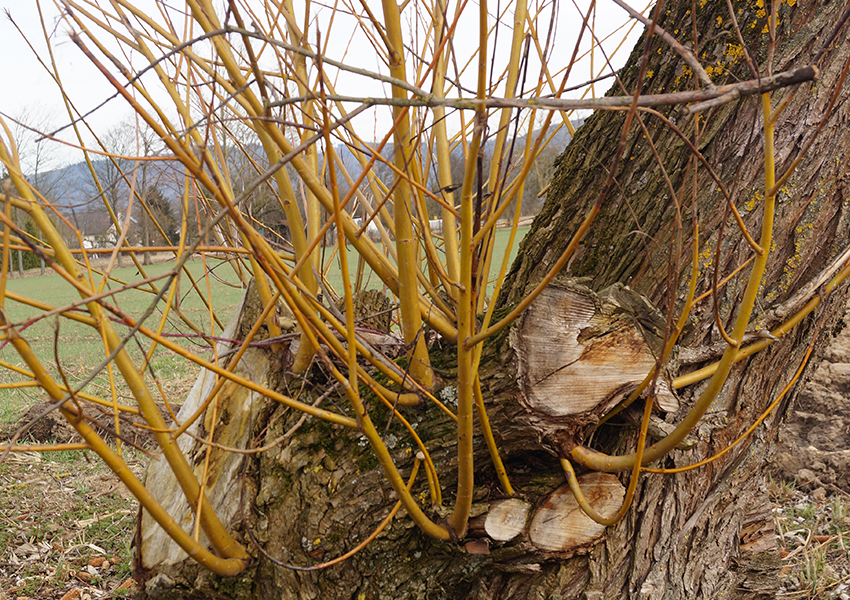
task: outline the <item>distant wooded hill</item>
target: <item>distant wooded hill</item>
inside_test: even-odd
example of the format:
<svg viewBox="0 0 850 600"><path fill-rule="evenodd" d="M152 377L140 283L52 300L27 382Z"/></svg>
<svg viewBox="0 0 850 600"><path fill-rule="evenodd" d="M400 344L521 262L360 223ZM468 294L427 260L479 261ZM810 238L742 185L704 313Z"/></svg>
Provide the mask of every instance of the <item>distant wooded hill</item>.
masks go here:
<svg viewBox="0 0 850 600"><path fill-rule="evenodd" d="M104 205L104 196L121 220L126 218L131 186L150 203L152 195L166 201L153 211L155 217L174 221L161 224L168 234L182 216L185 179L185 169L176 161L136 161L122 160L116 165L105 159L99 159L92 162L104 188L102 194L98 191L86 162L81 162L38 175L41 191L65 218L88 239L99 239L102 246L108 244L107 233L113 223ZM535 161L524 188L522 215L537 214L542 202L538 195L547 184L552 172L554 159L563 151L570 139L568 131L563 127L552 135L549 144ZM229 176L235 193L246 188L268 164L258 144L249 143L237 148L232 142L223 146ZM284 217L271 190L261 186L252 192L245 205L252 217L283 237L288 237ZM145 223L150 220L136 196L133 202L132 224L138 230L129 234L132 242L154 244L164 241L156 227ZM360 164L351 147L340 145L335 149L343 165L354 180L361 171ZM527 138L523 136L516 139L510 151L511 169L519 169ZM463 170L462 150L456 147L451 158L453 183L460 184ZM203 201L195 206L197 190L190 192L190 223L197 229L197 213L205 220ZM393 170L380 162L375 165L375 174L387 187L392 186ZM484 173L489 173L493 145L492 140L484 145ZM433 192L437 190L435 165L427 177L428 186ZM436 202L430 201L427 206L430 218L439 217L440 209ZM382 150L382 156L391 161L393 149L390 143ZM297 193L300 188L295 170L288 169ZM350 189L344 178L340 177L340 194L346 194ZM368 152L360 150L360 157L368 161ZM364 195L373 195L364 187ZM126 174L122 178L119 168Z"/></svg>

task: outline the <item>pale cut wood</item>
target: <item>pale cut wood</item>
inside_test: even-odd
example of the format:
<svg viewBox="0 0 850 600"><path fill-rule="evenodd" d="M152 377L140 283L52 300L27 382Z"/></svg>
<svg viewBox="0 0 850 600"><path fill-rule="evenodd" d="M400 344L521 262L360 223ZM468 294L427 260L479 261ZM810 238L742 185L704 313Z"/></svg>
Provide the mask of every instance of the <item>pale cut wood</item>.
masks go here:
<svg viewBox="0 0 850 600"><path fill-rule="evenodd" d="M590 519L580 508L567 484L564 484L549 495L541 504L533 516L529 529L529 539L539 549L560 554L570 555L586 553L594 543L602 538L605 532L605 527ZM612 516L621 506L626 490L615 475L605 473L593 472L582 475L578 478L580 488L590 505L599 513L606 517Z"/></svg>
<svg viewBox="0 0 850 600"><path fill-rule="evenodd" d="M517 498L512 498L501 501L494 502L487 513L484 524L484 530L491 539L501 542L506 542L513 539L523 531L527 523L530 509L529 503Z"/></svg>
<svg viewBox="0 0 850 600"><path fill-rule="evenodd" d="M655 364L655 357L646 339L656 333L642 323L652 317L650 305L638 295L623 287L606 294L604 303L588 288L567 279L559 279L543 292L531 305L511 333L511 344L516 352L518 377L523 401L528 409L542 419L581 416L582 424L594 422L631 392L647 375ZM657 380L657 405L663 410L670 412L678 409L678 402L664 375ZM629 315L633 310L641 310L643 314ZM625 300L633 301L625 306Z"/></svg>

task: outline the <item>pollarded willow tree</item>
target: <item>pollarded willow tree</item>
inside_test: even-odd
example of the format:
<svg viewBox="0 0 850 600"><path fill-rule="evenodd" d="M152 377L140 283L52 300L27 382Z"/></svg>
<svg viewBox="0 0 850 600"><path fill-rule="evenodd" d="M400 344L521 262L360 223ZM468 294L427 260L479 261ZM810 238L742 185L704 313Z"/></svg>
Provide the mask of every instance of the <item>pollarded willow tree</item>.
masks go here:
<svg viewBox="0 0 850 600"><path fill-rule="evenodd" d="M101 292L111 273L91 268L86 251L66 248L46 216L52 209L25 181L9 138L0 149L7 170L6 206L28 211L46 243L25 236L5 214L3 280L10 250L24 245L39 253L80 292L81 302L62 307L5 292L0 298L79 321L102 332L105 360L95 368L122 377L134 402L121 405L118 383L109 399L70 384L30 348L23 325L3 317L4 336L25 364L1 363L40 387L142 503L136 539L136 573L150 597L331 598L743 597L773 594L779 565L761 474L778 426L808 361L838 320L848 271L847 155L848 4L837 2L661 2L642 15L618 0L616 4L647 28L605 97L568 99L565 92L588 81L572 69L592 45L595 69L610 58L600 50L595 3L581 13L577 38L560 40L551 26L552 5L424 2L338 5L330 13L285 2L186 1L184 13L165 2L148 12L126 1L63 0L73 40L166 147L185 172L182 230L172 269L143 281L153 300L143 316L120 311L121 292ZM494 241L498 222L507 222L514 243L525 176L548 139L575 109L594 109L559 159L543 211L535 220L511 269ZM194 255L228 257L247 290L230 323L211 313L206 326L193 322L175 301L178 284L200 294L206 286L181 274ZM160 453L141 483L88 423L95 405L140 414L155 434ZM154 400L171 403L148 365L161 352L201 365L201 375L179 411L164 419ZM262 226L251 211L252 192L271 193L287 218L288 239ZM191 352L162 333L167 322L205 337L211 354ZM391 124L365 141L354 121L377 106L392 114ZM256 175L238 189L224 146L241 151ZM352 23L353 48L337 51L342 22ZM465 157L462 182L450 178L453 151ZM341 274L335 287L328 279L333 263Z"/></svg>

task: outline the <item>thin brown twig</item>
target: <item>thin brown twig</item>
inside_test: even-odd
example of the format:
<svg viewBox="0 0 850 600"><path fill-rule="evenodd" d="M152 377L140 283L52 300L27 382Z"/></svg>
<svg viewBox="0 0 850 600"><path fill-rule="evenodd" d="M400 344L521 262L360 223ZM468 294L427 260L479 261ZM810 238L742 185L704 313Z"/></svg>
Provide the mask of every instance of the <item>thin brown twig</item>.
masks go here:
<svg viewBox="0 0 850 600"><path fill-rule="evenodd" d="M431 96L396 98L335 95L327 95L328 100L357 103L363 106L441 107L468 110L474 110L479 107L494 108L535 108L545 110L618 109L631 107L632 96L615 96L589 99L548 98L544 97L529 99L490 97L486 98L440 98ZM649 94L637 95L636 107L654 107L697 103L683 109L686 115L740 99L750 95L761 94L803 82L815 80L819 75L819 69L812 64L767 77L718 86L710 89L693 90L663 94ZM306 100L306 96L296 96L274 102L269 105L278 107Z"/></svg>
<svg viewBox="0 0 850 600"><path fill-rule="evenodd" d="M693 70L703 85L710 89L714 89L715 85L694 54L680 43L675 38L656 23L652 32L673 48ZM646 26L650 25L649 20L622 0L614 0L615 3L625 10L633 18L641 22Z"/></svg>

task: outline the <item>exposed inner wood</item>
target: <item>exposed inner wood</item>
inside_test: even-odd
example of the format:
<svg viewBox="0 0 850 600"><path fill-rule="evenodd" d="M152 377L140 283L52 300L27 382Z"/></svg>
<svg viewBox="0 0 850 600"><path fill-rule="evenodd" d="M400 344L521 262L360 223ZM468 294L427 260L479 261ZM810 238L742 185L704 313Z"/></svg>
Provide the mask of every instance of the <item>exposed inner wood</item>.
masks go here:
<svg viewBox="0 0 850 600"><path fill-rule="evenodd" d="M601 299L589 289L572 281L561 279L545 290L526 312L511 336L511 344L517 355L518 375L522 397L527 407L542 418L551 417L557 419L581 415L584 423L593 422L629 394L647 375L656 363L655 354L660 346L652 306L638 295L622 287ZM658 378L656 389L658 407L668 412L678 410L678 402L664 374Z"/></svg>
<svg viewBox="0 0 850 600"><path fill-rule="evenodd" d="M585 552L605 534L605 527L586 516L577 503L568 485L564 484L549 495L542 503L533 516L529 529L529 540L541 550L572 555ZM622 505L625 489L616 476L604 473L594 472L582 475L577 479L586 499L595 510L606 517L612 516Z"/></svg>
<svg viewBox="0 0 850 600"><path fill-rule="evenodd" d="M525 501L515 498L511 498L492 504L484 522L484 530L491 539L502 542L510 541L522 532L528 520L530 505Z"/></svg>
<svg viewBox="0 0 850 600"><path fill-rule="evenodd" d="M259 394L232 382L226 382L216 396L214 411L211 405L202 418L189 427L188 432L196 436L210 436L214 413L217 417L212 441L227 447L246 447L251 433L250 424L255 421L264 404ZM243 456L212 447L206 475L204 492L213 508L226 526L231 525L236 516L239 504L233 501L234 491L238 489L239 470ZM144 481L147 488L187 532L192 533L195 515L173 473L161 455L149 465ZM181 563L188 555L160 528L149 514L143 510L140 519L136 551L139 566L146 569ZM216 383L215 373L202 370L177 416L181 423L188 419L206 399ZM264 350L249 348L234 372L255 382L265 383L269 368L268 354ZM222 335L232 339L244 324L257 315L258 294L245 292L239 307ZM199 480L203 477L207 447L188 435L182 435L177 442L190 461ZM200 531L200 542L209 546L205 533Z"/></svg>

